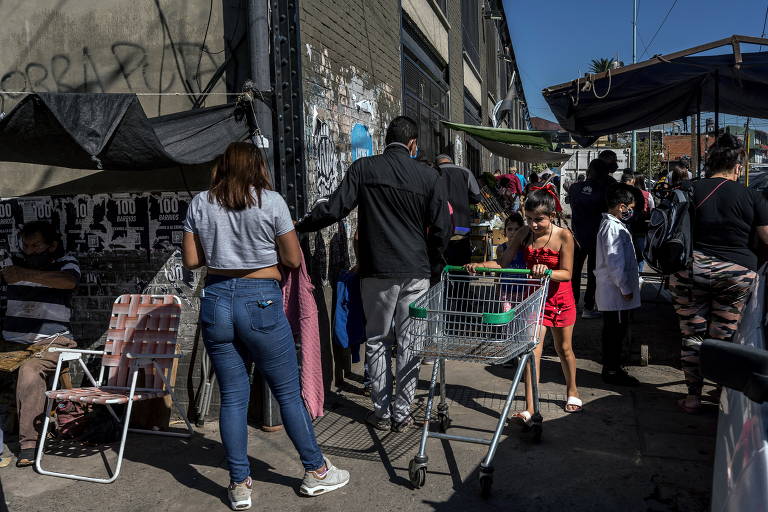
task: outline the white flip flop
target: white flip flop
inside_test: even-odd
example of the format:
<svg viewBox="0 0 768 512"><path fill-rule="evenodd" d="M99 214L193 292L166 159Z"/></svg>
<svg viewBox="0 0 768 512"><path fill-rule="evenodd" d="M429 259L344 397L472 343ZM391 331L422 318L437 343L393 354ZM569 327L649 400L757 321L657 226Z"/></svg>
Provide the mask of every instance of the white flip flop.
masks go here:
<svg viewBox="0 0 768 512"><path fill-rule="evenodd" d="M583 403L581 399L570 395L567 399L564 409L565 412L570 413L575 413L582 412L583 408ZM574 406L579 408L573 410L569 410L567 406Z"/></svg>

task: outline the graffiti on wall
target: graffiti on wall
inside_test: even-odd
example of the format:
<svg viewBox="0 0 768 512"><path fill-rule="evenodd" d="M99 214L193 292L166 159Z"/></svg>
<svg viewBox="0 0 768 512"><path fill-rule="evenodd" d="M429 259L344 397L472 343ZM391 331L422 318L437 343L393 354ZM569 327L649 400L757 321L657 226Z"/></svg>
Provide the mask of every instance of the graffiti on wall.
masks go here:
<svg viewBox="0 0 768 512"><path fill-rule="evenodd" d="M182 90L192 92L198 92L206 87L211 80L219 81L224 79L216 72L224 60L224 55L208 51L207 47L196 41L181 41L158 48L148 48L132 41L117 41L103 48L83 47L81 51L68 53L59 53L43 60L34 60L0 71L0 100L21 98L17 92L106 92L120 89L136 92L166 92Z"/></svg>
<svg viewBox="0 0 768 512"><path fill-rule="evenodd" d="M315 174L316 191L319 197L327 196L334 191L341 179L341 170L335 141L330 127L328 123L318 119L315 122L313 133L313 156L315 163Z"/></svg>
<svg viewBox="0 0 768 512"><path fill-rule="evenodd" d="M455 154L454 155L454 160L457 165L462 166L464 165L463 144L461 137L457 134L455 138L454 149Z"/></svg>

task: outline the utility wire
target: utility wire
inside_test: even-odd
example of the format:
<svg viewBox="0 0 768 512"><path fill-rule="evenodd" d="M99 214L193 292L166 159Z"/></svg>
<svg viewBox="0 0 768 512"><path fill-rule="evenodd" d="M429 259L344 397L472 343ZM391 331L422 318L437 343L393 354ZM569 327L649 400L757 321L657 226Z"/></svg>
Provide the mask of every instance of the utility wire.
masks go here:
<svg viewBox="0 0 768 512"><path fill-rule="evenodd" d="M673 4L671 5L661 23L654 34L650 41L643 51L640 57L642 59L659 33L661 29L667 20L671 12L677 4L678 0L674 0Z"/></svg>

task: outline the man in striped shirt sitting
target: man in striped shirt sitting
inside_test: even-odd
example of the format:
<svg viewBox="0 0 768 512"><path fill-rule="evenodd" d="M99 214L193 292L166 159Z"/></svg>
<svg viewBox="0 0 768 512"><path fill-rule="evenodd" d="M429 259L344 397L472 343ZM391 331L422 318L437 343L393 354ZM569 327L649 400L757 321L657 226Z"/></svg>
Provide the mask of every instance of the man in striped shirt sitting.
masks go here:
<svg viewBox="0 0 768 512"><path fill-rule="evenodd" d="M21 449L17 462L18 467L33 465L39 427L43 418L48 378L55 372L59 353L47 351L54 347L71 348L77 346L70 333L71 298L80 278L80 271L77 259L65 254L60 234L49 222L35 221L26 224L21 231L22 257L14 257L13 264L0 270L0 274L7 285L7 305L2 334L4 340L17 343L39 346L44 349L36 353L19 368L16 392L19 423L19 440Z"/></svg>

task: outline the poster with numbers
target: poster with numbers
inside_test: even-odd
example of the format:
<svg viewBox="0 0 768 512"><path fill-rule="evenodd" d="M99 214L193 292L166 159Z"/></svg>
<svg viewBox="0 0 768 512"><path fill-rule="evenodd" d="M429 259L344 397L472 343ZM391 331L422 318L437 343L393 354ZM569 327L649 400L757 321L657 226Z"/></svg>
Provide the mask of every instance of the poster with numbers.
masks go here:
<svg viewBox="0 0 768 512"><path fill-rule="evenodd" d="M1 258L0 267L7 266L10 254L15 253L19 251L19 231L20 225L23 221L21 210L17 200L13 199L1 199L0 203L0 254Z"/></svg>
<svg viewBox="0 0 768 512"><path fill-rule="evenodd" d="M93 227L104 230L107 242L107 250L117 251L128 250L140 250L148 248L148 194L121 193L111 194L106 200L104 218Z"/></svg>
<svg viewBox="0 0 768 512"><path fill-rule="evenodd" d="M152 250L172 250L181 247L183 235L183 225L191 197L187 193L163 192L150 194L148 199L149 203L149 239Z"/></svg>

